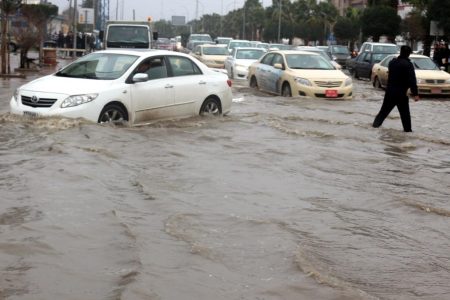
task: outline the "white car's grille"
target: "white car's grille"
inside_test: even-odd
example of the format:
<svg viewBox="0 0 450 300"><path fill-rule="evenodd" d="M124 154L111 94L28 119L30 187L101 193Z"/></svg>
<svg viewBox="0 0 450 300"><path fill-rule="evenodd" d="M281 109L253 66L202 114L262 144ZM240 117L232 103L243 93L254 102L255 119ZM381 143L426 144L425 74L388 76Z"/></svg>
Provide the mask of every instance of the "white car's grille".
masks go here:
<svg viewBox="0 0 450 300"><path fill-rule="evenodd" d="M334 87L340 87L342 85L342 81L314 81L315 84L320 87L325 87L329 88Z"/></svg>
<svg viewBox="0 0 450 300"><path fill-rule="evenodd" d="M445 82L445 80L437 79L427 79L424 81L428 84L444 84Z"/></svg>
<svg viewBox="0 0 450 300"><path fill-rule="evenodd" d="M21 98L22 104L27 106L34 107L51 107L57 100L58 99L46 98L39 98L35 96L31 97L22 95Z"/></svg>

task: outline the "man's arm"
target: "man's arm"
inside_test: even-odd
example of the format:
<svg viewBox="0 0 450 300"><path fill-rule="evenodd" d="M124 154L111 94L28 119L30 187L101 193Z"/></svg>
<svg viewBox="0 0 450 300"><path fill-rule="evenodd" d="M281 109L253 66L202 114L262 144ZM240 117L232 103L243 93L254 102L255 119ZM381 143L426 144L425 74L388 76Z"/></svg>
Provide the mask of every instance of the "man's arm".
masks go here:
<svg viewBox="0 0 450 300"><path fill-rule="evenodd" d="M412 63L409 64L408 73L409 84L411 92L411 93L414 97L415 101L418 101L419 99L418 94L418 90L416 77L414 68L412 64Z"/></svg>

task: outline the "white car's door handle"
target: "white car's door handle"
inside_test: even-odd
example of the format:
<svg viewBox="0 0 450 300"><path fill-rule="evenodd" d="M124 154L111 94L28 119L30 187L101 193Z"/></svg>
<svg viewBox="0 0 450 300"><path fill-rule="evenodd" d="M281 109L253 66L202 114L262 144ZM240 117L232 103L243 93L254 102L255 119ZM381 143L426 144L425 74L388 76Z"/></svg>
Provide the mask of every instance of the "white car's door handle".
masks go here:
<svg viewBox="0 0 450 300"><path fill-rule="evenodd" d="M206 84L206 82L202 80L202 81L199 82L200 85L202 85Z"/></svg>
<svg viewBox="0 0 450 300"><path fill-rule="evenodd" d="M173 85L169 84L168 84L164 87L167 88L173 88Z"/></svg>

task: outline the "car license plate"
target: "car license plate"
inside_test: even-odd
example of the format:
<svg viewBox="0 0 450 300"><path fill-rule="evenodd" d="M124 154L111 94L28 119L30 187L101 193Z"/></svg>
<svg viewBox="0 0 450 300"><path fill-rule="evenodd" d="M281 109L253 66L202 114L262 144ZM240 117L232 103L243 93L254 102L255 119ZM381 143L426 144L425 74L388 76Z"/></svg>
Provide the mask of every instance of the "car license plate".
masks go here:
<svg viewBox="0 0 450 300"><path fill-rule="evenodd" d="M334 98L338 97L338 93L337 90L325 90L325 96L328 98Z"/></svg>
<svg viewBox="0 0 450 300"><path fill-rule="evenodd" d="M431 91L432 94L440 94L441 93L441 89L439 88L432 88Z"/></svg>
<svg viewBox="0 0 450 300"><path fill-rule="evenodd" d="M39 115L39 114L35 112L25 111L23 113L24 116L33 117L38 117Z"/></svg>

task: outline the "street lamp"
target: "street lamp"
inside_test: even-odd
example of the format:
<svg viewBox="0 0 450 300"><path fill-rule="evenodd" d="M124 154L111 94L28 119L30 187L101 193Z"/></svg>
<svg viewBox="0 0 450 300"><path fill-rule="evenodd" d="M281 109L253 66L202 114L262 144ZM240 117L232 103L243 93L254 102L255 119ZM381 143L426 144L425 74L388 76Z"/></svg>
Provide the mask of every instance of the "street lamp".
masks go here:
<svg viewBox="0 0 450 300"><path fill-rule="evenodd" d="M246 11L245 4L244 2L243 9L243 32L242 39L245 39L245 17Z"/></svg>
<svg viewBox="0 0 450 300"><path fill-rule="evenodd" d="M278 41L280 44L281 40L280 38L281 34L281 22L282 6L282 0L279 0L279 12L278 29Z"/></svg>

